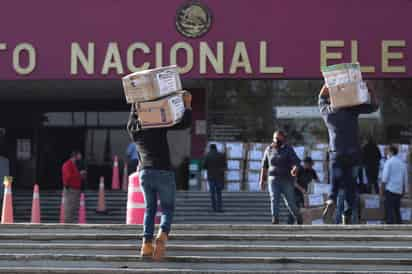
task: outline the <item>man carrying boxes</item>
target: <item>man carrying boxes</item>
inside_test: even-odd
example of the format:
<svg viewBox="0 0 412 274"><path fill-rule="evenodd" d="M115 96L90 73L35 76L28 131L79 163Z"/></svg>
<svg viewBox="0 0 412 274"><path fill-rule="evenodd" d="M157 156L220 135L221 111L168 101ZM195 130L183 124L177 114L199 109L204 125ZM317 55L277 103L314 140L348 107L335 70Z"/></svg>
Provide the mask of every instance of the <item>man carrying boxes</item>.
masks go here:
<svg viewBox="0 0 412 274"><path fill-rule="evenodd" d="M329 134L329 142L331 171L332 192L327 201L324 213L325 218L330 218L334 210L339 189L343 189L345 203L344 218L349 222L356 191L356 179L360 162L360 155L361 150L359 142L359 131L358 118L360 114L375 112L378 108L377 100L373 92L367 89L366 85L362 80L359 64L343 64L334 66L321 68L325 79L325 84L322 88L319 95L319 106L322 117L327 127Z"/></svg>
<svg viewBox="0 0 412 274"><path fill-rule="evenodd" d="M167 240L171 229L172 219L174 214L176 185L174 174L171 167L169 147L167 140L167 133L169 129L182 129L190 127L192 118L191 105L191 93L181 90L181 84L176 65L172 66L134 73L124 77L123 81L127 102L132 104L131 111L127 125L127 129L132 139L136 144L140 161L138 169L139 177L143 190L146 210L144 220L144 233L141 253L141 257L152 257L156 260L162 259L165 253ZM160 228L156 238L154 248L152 243L155 226L155 219L158 197L160 201L160 205L162 212Z"/></svg>

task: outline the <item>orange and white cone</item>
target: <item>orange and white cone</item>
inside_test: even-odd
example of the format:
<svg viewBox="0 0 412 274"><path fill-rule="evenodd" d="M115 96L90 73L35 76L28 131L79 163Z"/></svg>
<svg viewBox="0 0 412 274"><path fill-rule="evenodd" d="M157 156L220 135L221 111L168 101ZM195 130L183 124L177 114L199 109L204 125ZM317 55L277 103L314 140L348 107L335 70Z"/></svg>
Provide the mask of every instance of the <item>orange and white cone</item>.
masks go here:
<svg viewBox="0 0 412 274"><path fill-rule="evenodd" d="M39 192L39 188L38 184L35 184L34 187L32 204L31 221L31 223L39 223L41 222L40 211L40 201Z"/></svg>
<svg viewBox="0 0 412 274"><path fill-rule="evenodd" d="M107 212L106 208L105 199L105 188L104 177L102 176L100 177L99 188L98 205L96 211L98 213L105 213Z"/></svg>
<svg viewBox="0 0 412 274"><path fill-rule="evenodd" d="M12 177L8 176L4 176L4 191L3 204L1 220L1 224L9 224L14 223L13 205L12 198L12 186L11 188L12 182Z"/></svg>
<svg viewBox="0 0 412 274"><path fill-rule="evenodd" d="M64 224L65 222L64 205L65 198L64 195L64 191L62 191L62 196L60 210L60 224Z"/></svg>
<svg viewBox="0 0 412 274"><path fill-rule="evenodd" d="M128 167L127 163L124 164L123 173L122 190L126 192L128 191Z"/></svg>
<svg viewBox="0 0 412 274"><path fill-rule="evenodd" d="M120 188L119 168L118 157L116 156L114 156L113 170L112 173L112 189L115 190L119 190Z"/></svg>
<svg viewBox="0 0 412 274"><path fill-rule="evenodd" d="M85 194L83 193L81 193L80 200L79 214L78 219L78 223L81 224L86 224L86 211L85 198Z"/></svg>

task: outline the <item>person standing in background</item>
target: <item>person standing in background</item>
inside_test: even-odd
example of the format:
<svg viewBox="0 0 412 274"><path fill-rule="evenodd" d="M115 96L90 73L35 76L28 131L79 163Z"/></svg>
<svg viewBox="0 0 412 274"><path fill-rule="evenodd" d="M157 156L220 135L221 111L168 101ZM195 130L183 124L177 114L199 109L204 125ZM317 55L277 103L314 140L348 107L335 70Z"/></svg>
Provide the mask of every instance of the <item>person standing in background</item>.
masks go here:
<svg viewBox="0 0 412 274"><path fill-rule="evenodd" d="M0 204L2 203L4 188L4 184L3 184L5 175L6 176L10 176L10 167L8 157L7 159L5 153L1 153L0 156L0 200Z"/></svg>
<svg viewBox="0 0 412 274"><path fill-rule="evenodd" d="M69 159L63 164L62 169L62 173L64 197L64 219L65 223L74 223L76 217L78 213L80 202L80 194L82 187L82 176L76 164L77 161L81 161L83 155L78 151L73 151Z"/></svg>
<svg viewBox="0 0 412 274"><path fill-rule="evenodd" d="M408 173L406 165L397 155L398 153L398 148L392 144L389 148L389 159L385 162L382 177L381 191L380 193L385 199L384 200L386 220L386 224L401 224L400 203L401 198L403 194L407 191L408 177Z"/></svg>
<svg viewBox="0 0 412 274"><path fill-rule="evenodd" d="M203 166L204 169L207 170L207 175L209 187L210 195L211 193L211 198L212 208L214 212L223 212L222 205L222 191L224 187L225 171L227 167L227 163L225 154L218 151L215 144L210 144L209 151L205 159Z"/></svg>
<svg viewBox="0 0 412 274"><path fill-rule="evenodd" d="M297 175L298 169L300 165L300 160L291 146L286 143L286 135L281 131L276 131L273 135L273 143L266 148L262 161L262 165L259 182L261 191L266 190L266 184L268 184L271 202L272 224L279 224L279 209L280 199L282 195L286 201L289 210L296 220L298 224L302 224L302 217L296 204L294 186L294 179Z"/></svg>
<svg viewBox="0 0 412 274"><path fill-rule="evenodd" d="M379 194L379 189L378 180L380 161L382 156L372 136L369 136L368 141L363 148L362 152L363 164L365 168L368 184L368 192L372 194L372 189L374 190L375 194Z"/></svg>

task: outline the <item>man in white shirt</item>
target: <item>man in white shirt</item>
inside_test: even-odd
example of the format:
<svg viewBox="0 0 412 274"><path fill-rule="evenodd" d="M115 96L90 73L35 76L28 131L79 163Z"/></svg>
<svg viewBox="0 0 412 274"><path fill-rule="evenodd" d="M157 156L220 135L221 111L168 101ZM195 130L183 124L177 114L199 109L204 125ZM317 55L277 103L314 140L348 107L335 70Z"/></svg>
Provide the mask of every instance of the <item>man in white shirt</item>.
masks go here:
<svg viewBox="0 0 412 274"><path fill-rule="evenodd" d="M386 224L401 224L400 206L400 202L401 196L405 193L407 189L408 179L407 168L405 163L397 156L398 152L398 147L391 145L389 148L389 159L385 163L382 177L381 194L385 196L385 202Z"/></svg>

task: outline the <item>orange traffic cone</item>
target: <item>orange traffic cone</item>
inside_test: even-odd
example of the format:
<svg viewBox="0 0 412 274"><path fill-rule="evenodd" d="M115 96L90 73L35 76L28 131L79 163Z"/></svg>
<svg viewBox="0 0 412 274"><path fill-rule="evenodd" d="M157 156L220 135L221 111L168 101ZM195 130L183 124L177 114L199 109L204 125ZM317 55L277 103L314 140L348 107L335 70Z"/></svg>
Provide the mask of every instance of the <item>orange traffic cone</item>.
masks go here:
<svg viewBox="0 0 412 274"><path fill-rule="evenodd" d="M64 191L62 191L62 196L60 210L60 224L64 224L65 222L64 205L64 199L65 201L64 195Z"/></svg>
<svg viewBox="0 0 412 274"><path fill-rule="evenodd" d="M1 220L1 224L15 223L14 222L13 211L12 194L11 187L12 181L12 177L10 176L5 176L4 179L4 193L3 204Z"/></svg>
<svg viewBox="0 0 412 274"><path fill-rule="evenodd" d="M31 221L31 223L39 223L41 222L40 213L40 201L39 192L39 188L38 184L35 184L34 187L32 204Z"/></svg>
<svg viewBox="0 0 412 274"><path fill-rule="evenodd" d="M98 205L97 209L96 210L97 213L105 213L107 212L105 202L105 187L104 178L102 175L100 178L99 188Z"/></svg>
<svg viewBox="0 0 412 274"><path fill-rule="evenodd" d="M112 175L112 188L113 190L117 190L120 189L119 169L118 158L117 156L116 156L114 156L114 161Z"/></svg>
<svg viewBox="0 0 412 274"><path fill-rule="evenodd" d="M127 163L124 164L123 175L122 190L126 192L128 191L128 167Z"/></svg>
<svg viewBox="0 0 412 274"><path fill-rule="evenodd" d="M81 193L80 200L79 214L78 219L78 223L81 224L86 224L86 211L85 198L85 194L83 193Z"/></svg>

